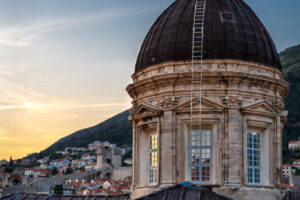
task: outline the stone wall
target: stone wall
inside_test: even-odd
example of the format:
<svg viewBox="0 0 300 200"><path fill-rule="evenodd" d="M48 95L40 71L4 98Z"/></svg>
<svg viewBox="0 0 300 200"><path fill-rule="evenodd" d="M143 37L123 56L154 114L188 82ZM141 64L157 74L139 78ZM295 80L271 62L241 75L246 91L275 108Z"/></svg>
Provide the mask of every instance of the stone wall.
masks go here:
<svg viewBox="0 0 300 200"><path fill-rule="evenodd" d="M127 178L130 178L131 180L132 174L132 167L130 166L126 167L123 167L117 168L113 170L112 179L113 180L123 180Z"/></svg>

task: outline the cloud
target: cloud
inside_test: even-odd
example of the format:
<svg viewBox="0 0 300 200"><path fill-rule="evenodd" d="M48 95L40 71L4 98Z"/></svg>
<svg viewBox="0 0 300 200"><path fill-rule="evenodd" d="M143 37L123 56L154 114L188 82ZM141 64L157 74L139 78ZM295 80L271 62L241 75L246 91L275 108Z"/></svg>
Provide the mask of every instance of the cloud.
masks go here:
<svg viewBox="0 0 300 200"><path fill-rule="evenodd" d="M57 109L61 110L76 109L98 108L103 108L120 107L124 107L128 106L129 107L128 103L113 103L93 104L50 104L38 104L30 102L25 102L24 104L16 105L0 105L0 110L6 110L25 109Z"/></svg>
<svg viewBox="0 0 300 200"><path fill-rule="evenodd" d="M26 22L8 27L1 27L0 32L0 45L5 46L18 47L22 47L30 45L34 41L40 38L46 34L52 32L65 30L74 28L87 23L95 22L99 23L107 20L137 15L149 13L159 9L157 7L153 7L145 9L132 8L128 9L124 8L119 8L101 11L93 14L82 16L72 16L56 18L46 18L31 22Z"/></svg>

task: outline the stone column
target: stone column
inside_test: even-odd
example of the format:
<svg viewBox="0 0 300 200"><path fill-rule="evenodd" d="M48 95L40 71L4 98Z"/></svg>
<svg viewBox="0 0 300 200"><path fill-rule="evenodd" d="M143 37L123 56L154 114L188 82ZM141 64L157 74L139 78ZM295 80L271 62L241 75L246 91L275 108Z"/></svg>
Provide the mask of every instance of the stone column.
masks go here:
<svg viewBox="0 0 300 200"><path fill-rule="evenodd" d="M173 138L175 134L173 132L173 112L171 111L164 111L164 113L162 117L161 126L161 138L160 136L161 142L160 140L161 148L160 146L161 153L160 164L161 162L160 168L161 166L160 173L161 171L160 177L161 185L169 185L174 184L173 169L175 167L173 161L173 156L174 158L173 151L175 150L174 145Z"/></svg>
<svg viewBox="0 0 300 200"><path fill-rule="evenodd" d="M138 170L137 166L138 162L137 151L137 146L136 148L137 142L137 136L136 129L137 129L135 120L133 120L132 127L132 132L133 130L132 137L132 153L133 151L132 155L133 157L132 174L132 184L134 187L137 186L138 182L137 181L137 168Z"/></svg>
<svg viewBox="0 0 300 200"><path fill-rule="evenodd" d="M243 169L243 127L242 116L239 107L239 103L240 101L236 98L238 97L234 98L231 97L228 102L228 184L231 185L239 185L242 183Z"/></svg>
<svg viewBox="0 0 300 200"><path fill-rule="evenodd" d="M277 188L281 187L282 177L282 132L283 126L282 128L280 116L278 116L276 120L277 121L276 124L277 124L276 131L275 145L277 150L277 152L274 152L276 160L277 160L277 164L275 174L276 172L275 179L275 184Z"/></svg>

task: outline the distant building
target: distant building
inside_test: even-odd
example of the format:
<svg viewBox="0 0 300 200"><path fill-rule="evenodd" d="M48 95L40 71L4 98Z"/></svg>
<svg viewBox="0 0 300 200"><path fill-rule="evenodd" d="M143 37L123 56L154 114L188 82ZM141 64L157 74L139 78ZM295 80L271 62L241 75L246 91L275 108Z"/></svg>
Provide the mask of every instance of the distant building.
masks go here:
<svg viewBox="0 0 300 200"><path fill-rule="evenodd" d="M8 161L7 161L4 159L0 161L0 166L4 166L8 164Z"/></svg>
<svg viewBox="0 0 300 200"><path fill-rule="evenodd" d="M94 162L90 164L85 167L86 172L87 171L96 170L97 168L97 164L98 163Z"/></svg>
<svg viewBox="0 0 300 200"><path fill-rule="evenodd" d="M86 160L96 160L96 156L88 154L83 154L81 158L81 159Z"/></svg>
<svg viewBox="0 0 300 200"><path fill-rule="evenodd" d="M288 145L288 148L293 151L295 151L300 150L300 141L290 141Z"/></svg>
<svg viewBox="0 0 300 200"><path fill-rule="evenodd" d="M113 149L107 146L103 147L98 148L97 153L97 169L100 169L104 167L109 167L118 168L122 166L122 152L119 148L115 148Z"/></svg>
<svg viewBox="0 0 300 200"><path fill-rule="evenodd" d="M50 168L56 167L57 168L69 166L71 164L70 159L71 161L71 157L64 157L66 158L58 159L57 159L50 161L50 165L49 163Z"/></svg>
<svg viewBox="0 0 300 200"><path fill-rule="evenodd" d="M77 148L77 151L79 151L83 152L88 150L88 149L84 147L81 147Z"/></svg>
<svg viewBox="0 0 300 200"><path fill-rule="evenodd" d="M132 165L132 158L128 158L124 160L124 164L125 163L128 165Z"/></svg>
<svg viewBox="0 0 300 200"><path fill-rule="evenodd" d="M0 172L0 189L2 186L2 188L10 185L10 184L9 180L11 175L8 173L4 172Z"/></svg>
<svg viewBox="0 0 300 200"><path fill-rule="evenodd" d="M41 164L40 167L42 169L49 169L49 166L45 164Z"/></svg>
<svg viewBox="0 0 300 200"><path fill-rule="evenodd" d="M71 165L73 169L79 169L86 166L86 164L85 160L80 159L78 160L72 160L72 161Z"/></svg>
<svg viewBox="0 0 300 200"><path fill-rule="evenodd" d="M31 176L36 178L37 177L47 177L51 172L51 170L40 169L32 168L27 168L26 170L25 168L24 175L27 176Z"/></svg>
<svg viewBox="0 0 300 200"><path fill-rule="evenodd" d="M88 150L92 151L97 150L97 148L101 146L101 142L99 141L95 141L89 144L88 145Z"/></svg>
<svg viewBox="0 0 300 200"><path fill-rule="evenodd" d="M50 159L45 158L37 160L37 162L41 164L44 164Z"/></svg>
<svg viewBox="0 0 300 200"><path fill-rule="evenodd" d="M54 153L59 154L60 154L64 156L69 155L71 153L68 151L57 151Z"/></svg>
<svg viewBox="0 0 300 200"><path fill-rule="evenodd" d="M83 168L92 164L95 163L94 159L80 159L78 160L72 160L71 167L74 169L78 169Z"/></svg>
<svg viewBox="0 0 300 200"><path fill-rule="evenodd" d="M30 160L28 159L22 159L20 163L22 166L26 166L30 165Z"/></svg>
<svg viewBox="0 0 300 200"><path fill-rule="evenodd" d="M122 150L122 153L123 155L133 150L132 149L131 147L128 147L120 149Z"/></svg>
<svg viewBox="0 0 300 200"><path fill-rule="evenodd" d="M300 159L296 160L294 160L293 163L292 167L298 170L300 170Z"/></svg>
<svg viewBox="0 0 300 200"><path fill-rule="evenodd" d="M285 164L283 164L282 169L282 175L285 176L290 176L295 173L295 169L291 166L293 165Z"/></svg>

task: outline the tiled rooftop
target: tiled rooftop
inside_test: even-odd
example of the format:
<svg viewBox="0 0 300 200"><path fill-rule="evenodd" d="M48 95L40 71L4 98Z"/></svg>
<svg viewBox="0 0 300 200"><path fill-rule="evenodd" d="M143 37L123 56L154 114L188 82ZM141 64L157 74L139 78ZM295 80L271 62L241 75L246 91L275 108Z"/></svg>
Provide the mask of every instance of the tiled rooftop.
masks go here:
<svg viewBox="0 0 300 200"><path fill-rule="evenodd" d="M2 200L128 200L130 199L130 195L128 194L124 195L112 196L108 196L96 195L92 196L74 195L57 195L37 194L13 194L8 196L0 198Z"/></svg>

